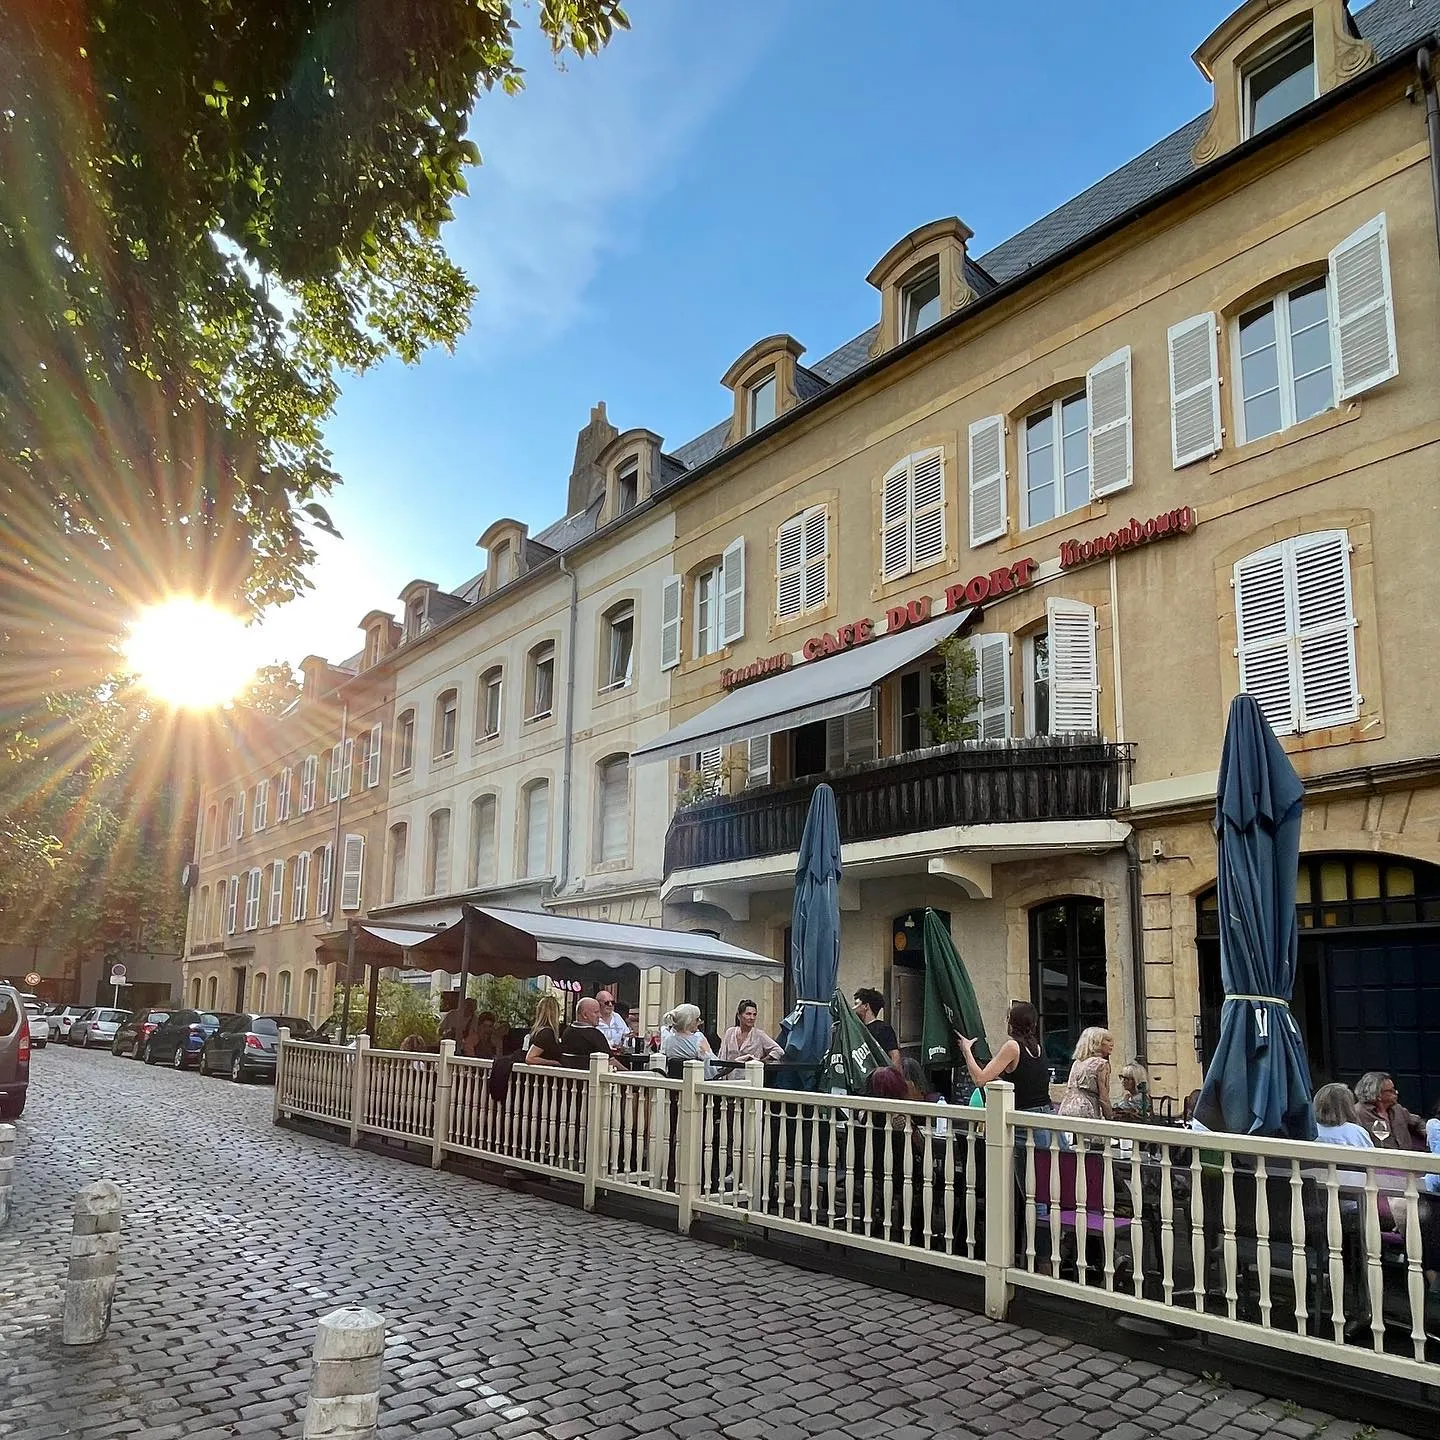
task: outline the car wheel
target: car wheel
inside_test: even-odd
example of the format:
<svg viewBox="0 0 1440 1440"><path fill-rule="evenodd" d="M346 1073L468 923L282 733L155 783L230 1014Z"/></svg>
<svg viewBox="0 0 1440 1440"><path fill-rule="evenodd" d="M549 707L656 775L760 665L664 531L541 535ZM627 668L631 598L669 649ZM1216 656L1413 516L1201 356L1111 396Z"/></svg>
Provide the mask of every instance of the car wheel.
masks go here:
<svg viewBox="0 0 1440 1440"><path fill-rule="evenodd" d="M18 1096L12 1094L4 1097L0 1097L0 1120L9 1121L19 1118L23 1112L27 1096L27 1092L22 1091Z"/></svg>
<svg viewBox="0 0 1440 1440"><path fill-rule="evenodd" d="M145 1064L152 1066L156 1064L157 1060L154 1051L153 1042L147 1042L144 1047L142 1057Z"/></svg>
<svg viewBox="0 0 1440 1440"><path fill-rule="evenodd" d="M198 1072L201 1077L208 1077L210 1073L207 1060L207 1053L203 1046L197 1061L197 1068Z"/></svg>
<svg viewBox="0 0 1440 1440"><path fill-rule="evenodd" d="M241 1055L237 1054L232 1061L230 1069L230 1079L237 1084L245 1084L245 1071Z"/></svg>
<svg viewBox="0 0 1440 1440"><path fill-rule="evenodd" d="M186 1069L186 1062L185 1049L183 1043L176 1046L171 1062L173 1068L178 1071Z"/></svg>

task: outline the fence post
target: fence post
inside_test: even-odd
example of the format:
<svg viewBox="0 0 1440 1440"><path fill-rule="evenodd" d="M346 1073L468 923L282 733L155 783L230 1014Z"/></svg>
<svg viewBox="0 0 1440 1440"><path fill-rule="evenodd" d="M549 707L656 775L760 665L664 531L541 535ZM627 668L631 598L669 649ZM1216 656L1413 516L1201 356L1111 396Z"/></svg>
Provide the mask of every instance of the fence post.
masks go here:
<svg viewBox="0 0 1440 1440"><path fill-rule="evenodd" d="M119 1244L123 1216L121 1191L112 1181L101 1180L82 1187L76 1199L62 1322L61 1344L68 1346L94 1344L104 1338L109 1326L116 1283Z"/></svg>
<svg viewBox="0 0 1440 1440"><path fill-rule="evenodd" d="M584 1146L584 1179L583 1208L589 1212L594 1209L602 1158L603 1077L610 1067L610 1056L605 1053L592 1053L589 1060L586 1096Z"/></svg>
<svg viewBox="0 0 1440 1440"><path fill-rule="evenodd" d="M282 1102L287 1084L286 1067L287 1045L290 1039L289 1027L282 1026L279 1030L277 1049L277 1062L274 1092L272 1122L278 1126L281 1122L283 1110Z"/></svg>
<svg viewBox="0 0 1440 1440"><path fill-rule="evenodd" d="M679 1132L677 1140L676 1189L678 1204L678 1228L682 1234L688 1233L691 1227L694 1201L699 1189L702 1151L700 1096L697 1087L704 1077L704 1061L690 1060L684 1063L678 1115Z"/></svg>
<svg viewBox="0 0 1440 1440"><path fill-rule="evenodd" d="M1015 1185L1014 1140L1011 1126L1014 1087L1011 1083L997 1080L986 1086L985 1125L985 1311L991 1319L1004 1319L1012 1290L1008 1282L1008 1271L1013 1262Z"/></svg>
<svg viewBox="0 0 1440 1440"><path fill-rule="evenodd" d="M748 1209L757 1213L764 1208L759 1192L764 1140L764 1101L758 1098L745 1101L748 1113L745 1126L746 1160L745 1182L749 1198ZM765 1080L763 1063L754 1059L747 1061L744 1074L747 1085L754 1090L763 1089Z"/></svg>
<svg viewBox="0 0 1440 1440"><path fill-rule="evenodd" d="M16 1138L15 1126L8 1124L0 1124L0 1227L4 1226L9 1217L15 1161L14 1155Z"/></svg>
<svg viewBox="0 0 1440 1440"><path fill-rule="evenodd" d="M452 1038L441 1041L436 1073L435 1100L433 1110L433 1129L432 1168L438 1168L442 1165L444 1145L448 1139L453 1092L453 1070L451 1065L457 1044Z"/></svg>
<svg viewBox="0 0 1440 1440"><path fill-rule="evenodd" d="M309 1395L303 1423L301 1440L376 1440L386 1324L381 1316L363 1308L339 1309L319 1319L313 1353Z"/></svg>
<svg viewBox="0 0 1440 1440"><path fill-rule="evenodd" d="M349 1144L352 1148L358 1146L365 1109L367 1073L366 1053L370 1047L369 1036L362 1032L355 1039L355 1053L352 1073Z"/></svg>

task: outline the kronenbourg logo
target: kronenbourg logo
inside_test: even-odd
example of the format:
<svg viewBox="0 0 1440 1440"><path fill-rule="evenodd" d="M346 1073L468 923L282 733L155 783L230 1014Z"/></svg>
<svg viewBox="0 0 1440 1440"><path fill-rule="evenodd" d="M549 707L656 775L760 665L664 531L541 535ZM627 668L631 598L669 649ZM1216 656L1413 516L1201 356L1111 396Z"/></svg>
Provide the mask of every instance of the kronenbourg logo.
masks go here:
<svg viewBox="0 0 1440 1440"><path fill-rule="evenodd" d="M948 1052L946 1046L939 1045L935 1045L930 1047L927 1053L927 1058L944 1057Z"/></svg>

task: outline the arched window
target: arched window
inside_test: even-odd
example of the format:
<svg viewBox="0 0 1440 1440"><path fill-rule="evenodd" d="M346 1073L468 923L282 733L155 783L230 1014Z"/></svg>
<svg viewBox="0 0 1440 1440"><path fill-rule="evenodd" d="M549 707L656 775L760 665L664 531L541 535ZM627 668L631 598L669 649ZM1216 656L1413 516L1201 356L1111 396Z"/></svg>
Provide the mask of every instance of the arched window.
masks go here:
<svg viewBox="0 0 1440 1440"><path fill-rule="evenodd" d="M445 759L454 755L456 747L458 723L458 690L451 688L441 693L436 699L435 706L433 759Z"/></svg>
<svg viewBox="0 0 1440 1440"><path fill-rule="evenodd" d="M192 978L190 987L191 1001L191 1008L199 1008L201 1002L202 990L202 982L201 977L197 976Z"/></svg>
<svg viewBox="0 0 1440 1440"><path fill-rule="evenodd" d="M603 617L600 688L602 692L622 688L630 684L632 677L635 622L635 604L629 600L610 607Z"/></svg>
<svg viewBox="0 0 1440 1440"><path fill-rule="evenodd" d="M547 875L549 866L549 782L543 779L532 782L524 791L524 838L523 851L525 862L524 875L529 878Z"/></svg>
<svg viewBox="0 0 1440 1440"><path fill-rule="evenodd" d="M233 798L227 797L223 803L220 813L220 839L219 843L223 846L227 846L235 839L234 826L234 803Z"/></svg>
<svg viewBox="0 0 1440 1440"><path fill-rule="evenodd" d="M425 893L431 895L443 893L449 886L451 823L451 812L447 809L439 809L430 814L428 824L425 876L426 880Z"/></svg>
<svg viewBox="0 0 1440 1440"><path fill-rule="evenodd" d="M386 887L387 903L394 903L404 899L406 892L406 870L408 858L408 825L402 822L393 825L389 828Z"/></svg>
<svg viewBox="0 0 1440 1440"><path fill-rule="evenodd" d="M415 714L413 710L408 710L397 717L394 754L392 764L392 775L401 775L409 772L413 766L414 748Z"/></svg>
<svg viewBox="0 0 1440 1440"><path fill-rule="evenodd" d="M312 1026L317 1022L319 978L318 971L310 968L303 974L302 1003L305 1018Z"/></svg>
<svg viewBox="0 0 1440 1440"><path fill-rule="evenodd" d="M544 642L530 651L527 660L527 695L526 718L532 721L548 717L552 714L554 702L555 646L554 642Z"/></svg>
<svg viewBox="0 0 1440 1440"><path fill-rule="evenodd" d="M470 809L470 837L468 883L471 888L478 888L494 884L496 880L496 833L497 799L492 793L474 797Z"/></svg>
<svg viewBox="0 0 1440 1440"><path fill-rule="evenodd" d="M1104 907L1100 901L1082 897L1069 897L1041 904L1030 911L1032 998L1037 1007L1046 1059L1065 1076L1078 1037L1085 1028L1108 1025L1107 979Z"/></svg>
<svg viewBox="0 0 1440 1440"><path fill-rule="evenodd" d="M251 1006L254 1011L264 1011L266 1007L268 984L268 976L263 972L258 972L253 976L251 991Z"/></svg>
<svg viewBox="0 0 1440 1440"><path fill-rule="evenodd" d="M212 975L206 980L205 999L206 1008L212 1010L216 1008L218 993L218 976Z"/></svg>
<svg viewBox="0 0 1440 1440"><path fill-rule="evenodd" d="M195 908L195 920L193 940L204 941L209 939L210 907L210 891L208 886L201 886Z"/></svg>
<svg viewBox="0 0 1440 1440"><path fill-rule="evenodd" d="M500 736L502 721L503 671L499 665L488 669L480 676L477 699L476 726L476 739L482 741L490 740Z"/></svg>
<svg viewBox="0 0 1440 1440"><path fill-rule="evenodd" d="M276 1006L278 1013L289 1015L292 1001L292 977L290 971L281 971L277 980Z"/></svg>
<svg viewBox="0 0 1440 1440"><path fill-rule="evenodd" d="M630 761L627 755L617 755L602 761L597 770L597 852L600 863L616 863L628 860L630 848Z"/></svg>
<svg viewBox="0 0 1440 1440"><path fill-rule="evenodd" d="M212 804L207 809L204 828L206 853L214 853L218 843L218 814L217 807Z"/></svg>

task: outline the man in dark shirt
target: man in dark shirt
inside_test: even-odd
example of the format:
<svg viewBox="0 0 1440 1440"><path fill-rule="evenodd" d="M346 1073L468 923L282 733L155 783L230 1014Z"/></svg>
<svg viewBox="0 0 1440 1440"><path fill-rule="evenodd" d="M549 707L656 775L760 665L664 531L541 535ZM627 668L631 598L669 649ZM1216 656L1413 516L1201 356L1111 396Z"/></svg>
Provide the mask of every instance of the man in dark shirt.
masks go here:
<svg viewBox="0 0 1440 1440"><path fill-rule="evenodd" d="M854 991L854 1006L856 1013L874 1038L888 1056L891 1066L898 1071L902 1069L902 1058L895 1029L881 1018L884 1010L884 1001L882 993L873 988L863 987Z"/></svg>
<svg viewBox="0 0 1440 1440"><path fill-rule="evenodd" d="M565 1030L560 1042L562 1062L566 1067L588 1069L590 1055L598 1053L611 1056L611 1046L605 1034L597 1027L600 1016L600 1008L595 998L586 998L577 1003L575 1021Z"/></svg>

